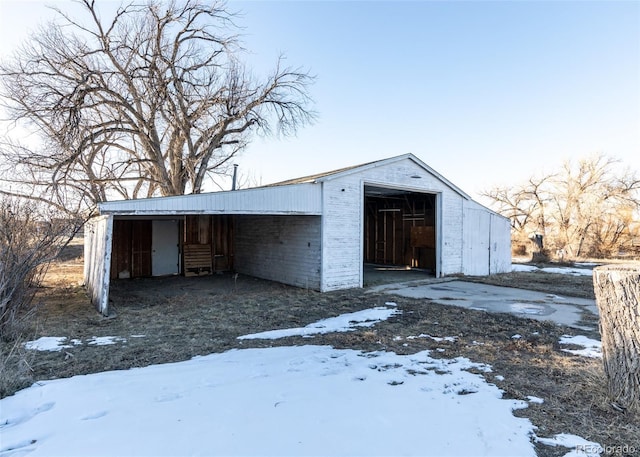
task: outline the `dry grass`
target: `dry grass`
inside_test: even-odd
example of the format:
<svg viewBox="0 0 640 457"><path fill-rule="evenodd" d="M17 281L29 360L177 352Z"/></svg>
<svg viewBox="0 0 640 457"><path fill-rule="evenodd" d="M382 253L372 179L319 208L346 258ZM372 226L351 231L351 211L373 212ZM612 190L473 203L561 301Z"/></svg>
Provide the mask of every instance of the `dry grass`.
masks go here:
<svg viewBox="0 0 640 457"><path fill-rule="evenodd" d="M595 300L592 278L589 276L576 276L533 271L535 272L514 272L483 277L464 278L467 280L502 286L526 289L544 292L552 292L559 295L564 295Z"/></svg>
<svg viewBox="0 0 640 457"><path fill-rule="evenodd" d="M620 446L634 447L640 455L640 418L619 413L608 405L601 361L572 355L562 351L557 343L561 335L577 333L572 329L504 314L494 314L439 305L428 301L364 293L361 289L322 294L242 276L235 283L230 275L190 278L149 279L120 281L113 286L111 298L117 317L107 319L97 314L90 306L82 288L77 285L81 268L77 255L50 269L50 279L37 296L42 304L32 336L63 336L82 340L83 344L58 352L31 352L29 376L11 387L3 385L2 396L7 395L37 379L46 379L190 359L194 356L236 348L304 344L324 344L367 351L384 350L405 354L431 349L433 356L450 357L462 356L492 365L493 373L481 373L489 382L497 384L508 398L526 399L530 395L543 398L545 402L514 413L531 419L539 436L546 437L559 433L574 433L600 443L610 451L607 455L632 455L616 452ZM394 300L403 313L371 328L352 332L319 335L314 338L291 337L278 340L237 340L240 335L279 328L302 326L320 319L383 304ZM85 343L92 336L117 336L125 338L126 342L110 346L93 346ZM552 274L556 281L545 281L543 291L567 294L568 286ZM536 445L538 455L544 457L563 455L567 449ZM407 338L421 334L457 337L453 342L437 342L428 338ZM584 296L584 277L571 277L577 289L575 295ZM513 275L495 279L501 283L520 283L524 279ZM512 338L515 333L522 335L520 339ZM11 349L5 344L2 354Z"/></svg>

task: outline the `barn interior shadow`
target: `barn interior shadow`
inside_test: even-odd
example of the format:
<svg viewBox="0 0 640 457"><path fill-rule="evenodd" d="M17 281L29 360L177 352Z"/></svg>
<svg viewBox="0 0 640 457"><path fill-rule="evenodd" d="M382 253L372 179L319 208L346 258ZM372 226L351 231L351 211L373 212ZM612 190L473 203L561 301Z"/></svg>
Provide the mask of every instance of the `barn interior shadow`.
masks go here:
<svg viewBox="0 0 640 457"><path fill-rule="evenodd" d="M368 263L364 263L364 274L363 287L369 287L384 284L388 284L405 282L419 280L431 279L435 278L433 271L425 269L413 268L405 266L383 265Z"/></svg>

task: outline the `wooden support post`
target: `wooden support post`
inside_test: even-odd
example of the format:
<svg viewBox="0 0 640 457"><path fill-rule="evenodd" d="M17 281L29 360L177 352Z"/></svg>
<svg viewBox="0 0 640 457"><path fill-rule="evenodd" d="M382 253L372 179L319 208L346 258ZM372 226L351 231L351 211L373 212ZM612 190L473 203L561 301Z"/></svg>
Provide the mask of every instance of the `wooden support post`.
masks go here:
<svg viewBox="0 0 640 457"><path fill-rule="evenodd" d="M613 406L623 410L640 412L640 265L609 265L595 268L593 273L594 289L600 316L600 329L602 344L604 369Z"/></svg>

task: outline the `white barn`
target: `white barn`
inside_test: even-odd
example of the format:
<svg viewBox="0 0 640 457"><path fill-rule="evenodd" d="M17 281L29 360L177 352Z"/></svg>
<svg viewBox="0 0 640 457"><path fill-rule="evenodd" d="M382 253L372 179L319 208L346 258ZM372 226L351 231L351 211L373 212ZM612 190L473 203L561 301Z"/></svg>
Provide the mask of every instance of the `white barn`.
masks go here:
<svg viewBox="0 0 640 457"><path fill-rule="evenodd" d="M425 274L437 277L454 274L485 275L509 271L511 263L510 220L476 203L464 192L412 154L400 156L257 188L182 196L108 202L99 205L100 215L92 220L85 231L85 284L98 311L108 315L109 281L134 277L179 274L190 276L231 270L239 273L321 291L363 287L365 263L405 266L424 270Z"/></svg>

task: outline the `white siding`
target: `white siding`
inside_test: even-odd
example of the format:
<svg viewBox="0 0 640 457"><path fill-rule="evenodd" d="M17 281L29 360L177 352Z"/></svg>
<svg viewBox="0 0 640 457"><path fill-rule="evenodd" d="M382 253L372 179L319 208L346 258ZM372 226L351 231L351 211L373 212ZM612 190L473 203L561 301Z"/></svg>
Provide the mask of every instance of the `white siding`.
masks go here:
<svg viewBox="0 0 640 457"><path fill-rule="evenodd" d="M207 214L236 214L234 233L234 268L241 273L294 285L326 291L363 286L363 214L365 186L378 186L436 195L436 270L438 275L465 274L487 274L506 271L510 268L510 228L509 221L475 202L461 190L412 155L408 154L328 174L314 176L283 185L215 193L104 203L100 205L100 213L110 215L148 217ZM85 280L95 306L103 313L108 312L108 283L111 254L112 216L99 219L91 224L85 245Z"/></svg>
<svg viewBox="0 0 640 457"><path fill-rule="evenodd" d="M320 242L321 220L320 216L238 216L235 221L235 248L234 269L240 273L306 288L320 290Z"/></svg>
<svg viewBox="0 0 640 457"><path fill-rule="evenodd" d="M109 278L110 274L113 222L113 216L99 216L89 221L85 224L84 255L84 282L92 303L95 306L96 310L104 315L108 315Z"/></svg>
<svg viewBox="0 0 640 457"><path fill-rule="evenodd" d="M511 224L509 219L492 213L491 226L491 233L490 270L489 274L504 273L511 271Z"/></svg>
<svg viewBox="0 0 640 457"><path fill-rule="evenodd" d="M305 183L295 185L266 187L233 191L219 192L180 196L109 202L99 204L101 214L133 215L224 214L260 214L283 215L295 214L308 215L321 215L321 186L313 183Z"/></svg>
<svg viewBox="0 0 640 457"><path fill-rule="evenodd" d="M324 211L322 231L322 292L327 291L347 288L362 287L362 243L363 229L362 225L363 209L363 188L359 176L352 175L333 181L323 182L323 197Z"/></svg>
<svg viewBox="0 0 640 457"><path fill-rule="evenodd" d="M464 226L463 243L464 247L463 272L466 275L472 275L479 276L488 274L490 262L490 244L491 218L489 212L476 208L466 208L464 215Z"/></svg>
<svg viewBox="0 0 640 457"><path fill-rule="evenodd" d="M437 194L441 196L441 212L436 215L438 227L441 227L439 260L441 259L440 271L442 275L462 273L462 211L464 196L408 158L380 167L370 167L361 171L341 175L333 179L323 180L323 250L322 261L323 267L322 290L326 291L352 287L361 287L363 282L362 271L364 185L370 185L401 188L417 192ZM419 180L411 176L420 176Z"/></svg>
<svg viewBox="0 0 640 457"><path fill-rule="evenodd" d="M441 257L442 260L441 269L441 275L449 275L462 273L463 269L463 244L462 240L463 236L463 206L465 201L462 197L455 193L450 191L443 192L441 216L441 237L442 241L441 250L442 250Z"/></svg>
<svg viewBox="0 0 640 457"><path fill-rule="evenodd" d="M463 275L485 275L508 272L511 268L510 235L510 224L509 220L472 201L468 201L464 206L463 261Z"/></svg>

